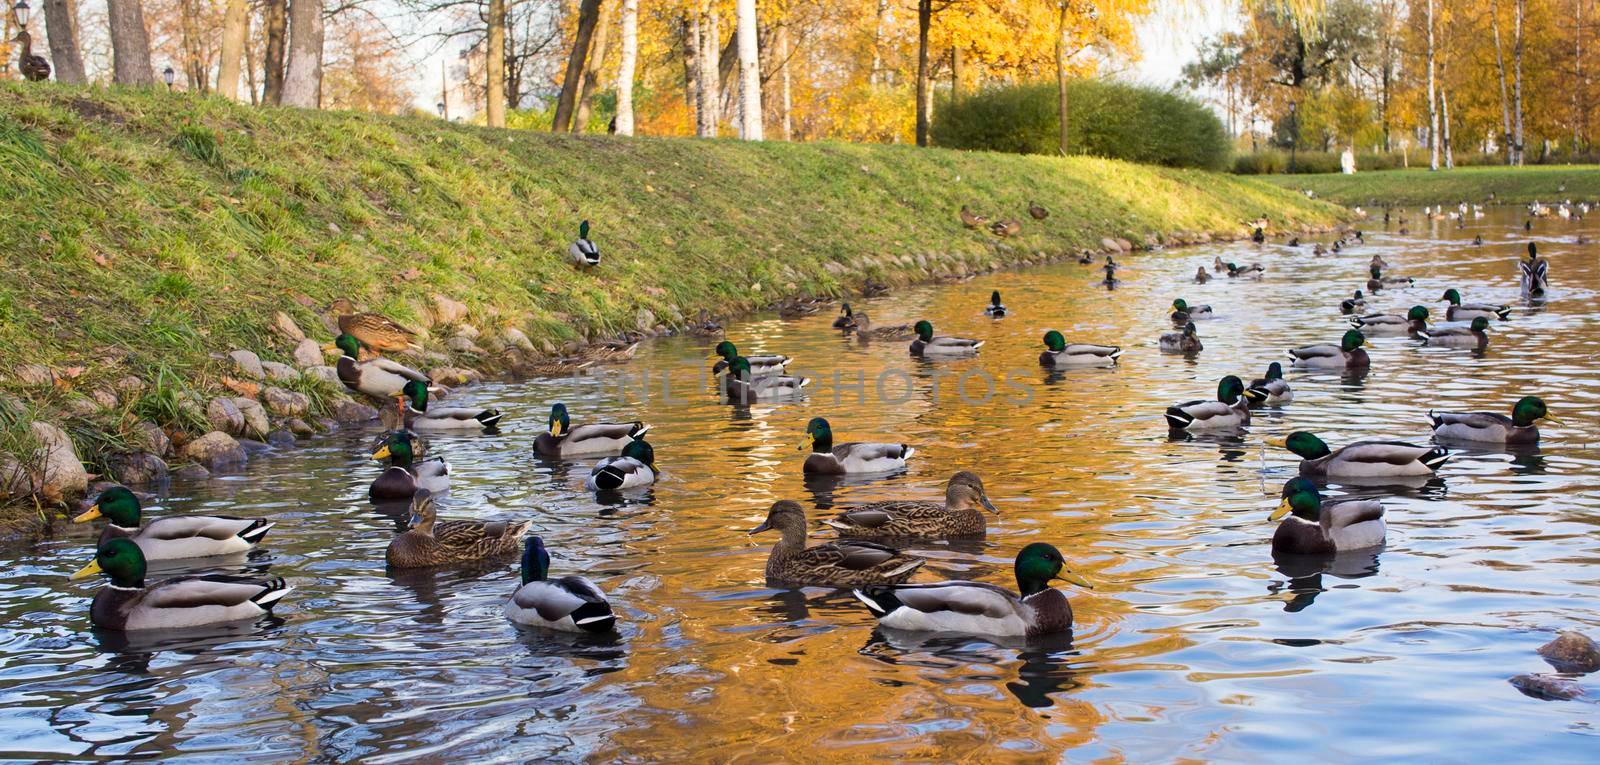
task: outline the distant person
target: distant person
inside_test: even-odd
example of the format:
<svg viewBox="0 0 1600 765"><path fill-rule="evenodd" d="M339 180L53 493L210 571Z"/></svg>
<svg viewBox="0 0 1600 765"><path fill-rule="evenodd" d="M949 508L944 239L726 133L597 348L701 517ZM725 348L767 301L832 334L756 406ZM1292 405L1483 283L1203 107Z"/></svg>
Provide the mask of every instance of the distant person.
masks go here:
<svg viewBox="0 0 1600 765"><path fill-rule="evenodd" d="M1343 174L1355 174L1356 170L1356 164L1354 155L1352 150L1346 147L1341 155L1341 167Z"/></svg>

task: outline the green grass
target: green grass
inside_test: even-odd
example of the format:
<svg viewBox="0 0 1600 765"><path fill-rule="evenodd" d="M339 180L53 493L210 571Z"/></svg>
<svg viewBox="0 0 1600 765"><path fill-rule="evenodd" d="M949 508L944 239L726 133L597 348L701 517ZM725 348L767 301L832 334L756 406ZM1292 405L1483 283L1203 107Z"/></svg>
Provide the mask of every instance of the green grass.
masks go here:
<svg viewBox="0 0 1600 765"><path fill-rule="evenodd" d="M168 92L8 83L0 86L0 188L5 190L0 250L9 277L0 282L0 360L87 367L75 387L135 374L154 386L122 415L166 418L194 428L177 405L187 393L212 396L222 367L207 354L243 347L284 362L292 347L266 329L280 309L320 338L319 307L342 295L409 324L423 325L435 293L466 303L468 320L487 333L515 325L538 342L607 337L635 328L642 309L671 326L700 315L729 316L793 296L841 296L874 281L896 286L932 276L897 256L928 254L936 270L953 271L1096 247L1104 236L1163 240L1177 231L1243 235L1246 221L1265 214L1281 226L1332 224L1343 211L1251 179L1085 158L1030 157L884 146L582 136L485 129L428 119L251 107ZM987 232L963 229L955 213L963 203L992 216L1023 219L1024 233L999 245ZM589 218L606 261L594 272L578 273L563 258L582 218ZM1031 198L1055 212L1041 224L1025 216ZM40 394L0 382L17 395L36 399Z"/></svg>
<svg viewBox="0 0 1600 765"><path fill-rule="evenodd" d="M1493 201L1509 204L1526 204L1534 201L1551 202L1567 199L1580 200L1600 200L1600 166L1588 165L1557 166L1543 165L1519 167L1464 167L1438 172L1420 169L1359 172L1353 175L1329 174L1277 175L1258 176L1259 180L1293 190L1313 190L1319 198L1346 205L1429 205L1464 201L1482 203Z"/></svg>

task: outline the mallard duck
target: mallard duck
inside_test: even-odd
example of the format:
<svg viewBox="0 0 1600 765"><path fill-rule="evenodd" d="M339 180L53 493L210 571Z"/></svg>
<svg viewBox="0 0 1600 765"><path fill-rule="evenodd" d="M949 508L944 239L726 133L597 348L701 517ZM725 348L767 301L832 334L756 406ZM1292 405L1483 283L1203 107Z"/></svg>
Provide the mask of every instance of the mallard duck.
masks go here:
<svg viewBox="0 0 1600 765"><path fill-rule="evenodd" d="M1297 237L1291 237L1286 244L1289 247L1293 248L1297 248L1301 246L1300 238L1296 236Z"/></svg>
<svg viewBox="0 0 1600 765"><path fill-rule="evenodd" d="M1295 477L1284 483L1279 504L1268 520L1281 521L1272 538L1273 554L1302 555L1328 555L1338 552L1381 546L1385 540L1384 508L1378 500L1351 500L1324 502L1315 485L1305 477Z"/></svg>
<svg viewBox="0 0 1600 765"><path fill-rule="evenodd" d="M70 576L74 580L104 572L111 582L96 593L90 610L91 624L102 629L124 631L179 629L250 620L266 615L275 604L294 589L281 578L265 580L245 577L220 575L184 576L165 580L147 587L145 581L147 568L146 559L139 546L132 539L112 538L99 545L94 560Z"/></svg>
<svg viewBox="0 0 1600 765"><path fill-rule="evenodd" d="M481 409L462 407L430 407L428 400L428 389L424 383L414 380L408 380L397 397L402 408L405 428L426 431L459 430L478 432L495 432L503 414L495 408Z"/></svg>
<svg viewBox="0 0 1600 765"><path fill-rule="evenodd" d="M810 474L838 474L884 472L902 469L915 453L915 449L907 444L856 442L834 444L831 426L825 418L815 416L807 425L805 439L798 448L810 451L803 465L803 472Z"/></svg>
<svg viewBox="0 0 1600 765"><path fill-rule="evenodd" d="M1122 352L1121 348L1117 346L1078 343L1068 344L1062 334L1054 329L1045 334L1043 339L1046 349L1039 357L1039 362L1042 366L1054 368L1102 366L1115 366Z"/></svg>
<svg viewBox="0 0 1600 765"><path fill-rule="evenodd" d="M1219 382L1216 400L1196 400L1168 407L1164 414L1171 431L1202 431L1235 429L1250 423L1249 401L1246 395L1246 389L1238 376L1228 375Z"/></svg>
<svg viewBox="0 0 1600 765"><path fill-rule="evenodd" d="M750 371L757 377L783 374L787 365L792 362L792 358L784 355L757 355L753 356L744 356L750 367ZM716 345L714 352L719 360L715 362L712 369L713 375L720 374L727 369L733 358L740 356L735 345L729 341L723 340Z"/></svg>
<svg viewBox="0 0 1600 765"><path fill-rule="evenodd" d="M1354 314L1365 308L1364 293L1360 290L1355 290L1352 297L1341 301L1340 308L1341 314L1348 315Z"/></svg>
<svg viewBox="0 0 1600 765"><path fill-rule="evenodd" d="M1110 260L1110 256L1107 256L1107 262L1103 265L1104 277L1101 283L1108 286L1113 286L1119 282L1115 276L1118 265Z"/></svg>
<svg viewBox="0 0 1600 765"><path fill-rule="evenodd" d="M1487 333L1490 324L1486 318L1480 316L1473 319L1468 327L1443 327L1424 330L1416 333L1428 346L1459 347L1469 347L1481 350L1486 348L1489 341Z"/></svg>
<svg viewBox="0 0 1600 765"><path fill-rule="evenodd" d="M1361 346L1366 342L1362 331L1352 329L1345 332L1338 345L1328 344L1317 344L1291 349L1287 352L1296 366L1319 368L1337 368L1358 369L1370 367L1370 357Z"/></svg>
<svg viewBox="0 0 1600 765"><path fill-rule="evenodd" d="M1281 445L1302 458L1299 468L1300 474L1308 476L1353 477L1424 476L1433 474L1448 459L1449 453L1444 449L1390 441L1363 441L1350 444L1335 451L1314 434L1304 431L1296 431L1287 436Z"/></svg>
<svg viewBox="0 0 1600 765"><path fill-rule="evenodd" d="M1365 285L1369 292L1378 292L1389 286L1409 286L1414 280L1408 277L1386 277L1382 275L1382 269L1376 266L1369 268L1370 277Z"/></svg>
<svg viewBox="0 0 1600 765"><path fill-rule="evenodd" d="M1203 265L1198 267L1194 279L1197 284L1204 284L1210 281L1212 278Z"/></svg>
<svg viewBox="0 0 1600 765"><path fill-rule="evenodd" d="M771 581L802 586L852 587L874 584L896 584L906 581L926 561L885 546L864 541L838 541L807 547L807 519L800 505L792 501L782 500L772 504L765 521L750 531L751 535L775 529L781 532L781 539L772 549L766 567L766 577Z"/></svg>
<svg viewBox="0 0 1600 765"><path fill-rule="evenodd" d="M1382 269L1386 269L1390 266L1381 256L1380 254L1374 254L1369 261L1369 269L1373 268Z"/></svg>
<svg viewBox="0 0 1600 765"><path fill-rule="evenodd" d="M1430 411L1428 415L1436 438L1488 443L1525 444L1538 443L1540 435L1535 422L1542 418L1558 425L1563 424L1548 413L1545 402L1537 396L1524 396L1515 403L1510 416L1491 412L1456 413Z"/></svg>
<svg viewBox="0 0 1600 765"><path fill-rule="evenodd" d="M1253 231L1251 237L1252 243L1261 244L1267 240L1263 228L1257 226Z"/></svg>
<svg viewBox="0 0 1600 765"><path fill-rule="evenodd" d="M997 318L1007 316L1007 309L1001 301L1000 293L997 290L992 292L990 302L984 309L984 314Z"/></svg>
<svg viewBox="0 0 1600 765"><path fill-rule="evenodd" d="M166 560L215 556L247 551L257 544L275 524L264 520L229 516L191 515L166 516L141 524L141 507L137 496L124 486L114 486L102 492L88 510L73 519L73 523L82 523L103 517L108 521L99 538L100 546L113 539L128 538L138 545L145 560Z"/></svg>
<svg viewBox="0 0 1600 765"><path fill-rule="evenodd" d="M1548 287L1548 260L1541 258L1538 253L1536 243L1529 242L1527 248L1527 259L1519 262L1521 292L1527 297L1543 297Z"/></svg>
<svg viewBox="0 0 1600 765"><path fill-rule="evenodd" d="M1282 368L1280 362L1271 362L1263 378L1252 381L1246 394L1251 406L1281 406L1292 402L1294 394L1290 386L1283 378Z"/></svg>
<svg viewBox="0 0 1600 765"><path fill-rule="evenodd" d="M1481 235L1478 235L1473 238L1472 245L1481 247L1483 244L1483 240Z"/></svg>
<svg viewBox="0 0 1600 765"><path fill-rule="evenodd" d="M1030 216L1037 220L1044 220L1048 218L1050 213L1046 208L1031 200L1028 204L1028 209Z"/></svg>
<svg viewBox="0 0 1600 765"><path fill-rule="evenodd" d="M1226 266L1219 255L1214 257L1214 261L1212 265L1212 270L1219 273L1226 270Z"/></svg>
<svg viewBox="0 0 1600 765"><path fill-rule="evenodd" d="M721 389L730 402L741 403L788 397L800 394L804 388L812 382L810 378L780 374L771 374L763 376L752 375L748 360L741 356L736 356L725 372L721 373Z"/></svg>
<svg viewBox="0 0 1600 765"><path fill-rule="evenodd" d="M1487 319L1505 320L1509 318L1511 307L1506 305L1501 305L1478 303L1463 303L1459 291L1454 288L1449 288L1440 299L1449 302L1446 315L1446 321L1467 321L1480 316Z"/></svg>
<svg viewBox="0 0 1600 765"><path fill-rule="evenodd" d="M583 220L580 225L578 238L569 246L568 254L573 263L581 268L586 268L597 266L600 261L600 253L597 246L589 239L590 224L589 220Z"/></svg>
<svg viewBox="0 0 1600 765"><path fill-rule="evenodd" d="M1426 307L1418 305L1412 307L1406 315L1390 314L1370 314L1349 319L1350 324L1365 334L1374 336L1410 334L1415 337L1421 337L1423 332L1427 331L1427 321L1431 315Z"/></svg>
<svg viewBox="0 0 1600 765"><path fill-rule="evenodd" d="M870 503L843 512L824 523L840 532L841 536L860 539L980 537L986 533L985 511L998 515L998 511L988 498L980 477L970 471L961 471L954 474L947 483L944 503L911 501L886 501Z"/></svg>
<svg viewBox="0 0 1600 765"><path fill-rule="evenodd" d="M416 332L380 314L356 311L354 303L345 298L339 298L331 303L327 310L335 315L339 332L354 337L360 345L379 353L420 351L421 347L416 344Z"/></svg>
<svg viewBox="0 0 1600 765"><path fill-rule="evenodd" d="M1062 554L1050 544L1037 542L1025 546L1015 558L1014 573L1021 596L993 584L960 580L926 584L862 587L852 591L884 627L914 631L963 633L992 636L1032 638L1070 632L1073 626L1073 611L1067 596L1048 586L1052 579L1062 579L1086 588L1088 583L1066 570Z"/></svg>
<svg viewBox="0 0 1600 765"><path fill-rule="evenodd" d="M1173 312L1170 317L1173 323L1180 326L1192 321L1205 320L1215 318L1211 306L1207 305L1189 305L1182 297L1174 300L1171 305Z"/></svg>
<svg viewBox="0 0 1600 765"><path fill-rule="evenodd" d="M620 456L603 458L595 465L586 481L586 487L592 491L615 491L629 489L653 484L657 477L652 446L642 438L627 443L623 448Z"/></svg>
<svg viewBox="0 0 1600 765"><path fill-rule="evenodd" d="M539 454L549 457L568 458L593 455L618 455L628 443L643 436L651 427L639 421L628 423L606 423L572 426L569 414L564 404L558 402L552 406L547 431L536 438L535 447Z"/></svg>
<svg viewBox="0 0 1600 765"><path fill-rule="evenodd" d="M373 502L408 500L421 488L437 493L445 491L450 487L449 465L441 458L418 461L415 456L413 434L404 430L394 432L372 455L372 459L380 461L387 459L391 464L369 486L369 497Z"/></svg>
<svg viewBox="0 0 1600 765"><path fill-rule="evenodd" d="M1258 263L1253 263L1247 266L1242 267L1230 262L1226 264L1229 278L1235 278L1245 276L1254 276L1258 278L1264 272L1264 268Z"/></svg>
<svg viewBox="0 0 1600 765"><path fill-rule="evenodd" d="M968 228L977 228L989 222L986 216L973 213L965 204L960 208L959 215L960 219L964 226Z"/></svg>
<svg viewBox="0 0 1600 765"><path fill-rule="evenodd" d="M588 579L574 575L553 579L548 578L550 557L539 536L531 536L526 539L521 565L521 584L504 606L504 613L511 622L522 625L574 632L609 633L615 629L616 617L604 593Z"/></svg>
<svg viewBox="0 0 1600 765"><path fill-rule="evenodd" d="M934 337L932 324L926 320L916 322L914 327L917 337L909 346L910 355L919 357L940 356L964 356L976 354L985 341L946 336Z"/></svg>
<svg viewBox="0 0 1600 765"><path fill-rule="evenodd" d="M412 497L408 530L395 536L386 549L386 564L392 568L413 568L453 564L500 556L516 551L520 546L521 540L532 524L531 519L515 523L503 521L491 522L469 520L437 521L433 494L425 489L418 489Z"/></svg>
<svg viewBox="0 0 1600 765"><path fill-rule="evenodd" d="M1160 336L1158 343L1161 352L1170 353L1195 354L1203 350L1203 345L1198 337L1196 327L1193 322L1188 322L1180 332L1165 333Z"/></svg>
<svg viewBox="0 0 1600 765"><path fill-rule="evenodd" d="M864 311L857 311L855 315L856 322L855 331L857 338L863 340L881 339L888 340L908 340L913 338L917 335L910 324L901 324L878 327L871 324L870 316Z"/></svg>
<svg viewBox="0 0 1600 765"><path fill-rule="evenodd" d="M401 393L407 381L416 381L426 385L432 382L425 374L383 357L379 357L363 362L357 361L360 350L360 342L351 334L341 333L326 350L338 350L342 354L336 365L336 371L339 378L349 389L385 401L391 400Z"/></svg>
<svg viewBox="0 0 1600 765"><path fill-rule="evenodd" d="M44 57L34 54L31 48L31 35L24 29L14 38L20 44L19 71L26 80L36 82L48 80L51 73L51 65Z"/></svg>
<svg viewBox="0 0 1600 765"><path fill-rule="evenodd" d="M849 330L855 329L857 325L850 303L843 303L841 307L841 313L832 323L833 328Z"/></svg>
<svg viewBox="0 0 1600 765"><path fill-rule="evenodd" d="M995 221L989 225L991 233L1002 238L1017 235L1021 230L1021 225L1020 221L1013 219L1009 219L1002 221Z"/></svg>

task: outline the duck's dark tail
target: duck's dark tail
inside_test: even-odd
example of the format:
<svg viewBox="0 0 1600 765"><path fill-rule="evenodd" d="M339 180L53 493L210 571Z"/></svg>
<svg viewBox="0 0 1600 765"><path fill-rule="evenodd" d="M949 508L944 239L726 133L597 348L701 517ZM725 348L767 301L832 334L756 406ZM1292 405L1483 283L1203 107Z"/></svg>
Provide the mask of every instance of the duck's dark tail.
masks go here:
<svg viewBox="0 0 1600 765"><path fill-rule="evenodd" d="M873 585L852 590L852 594L868 608L875 618L881 618L902 607L902 603L895 594L894 588L889 586Z"/></svg>
<svg viewBox="0 0 1600 765"><path fill-rule="evenodd" d="M273 606L282 598L292 592L294 588L286 583L282 577L259 582L264 587L263 591L251 597L251 601L264 610L270 611Z"/></svg>
<svg viewBox="0 0 1600 765"><path fill-rule="evenodd" d="M1495 309L1495 313L1501 321L1508 319L1512 310L1510 306L1500 306Z"/></svg>
<svg viewBox="0 0 1600 765"><path fill-rule="evenodd" d="M253 545L259 543L269 530L275 526L275 522L270 522L263 520L256 520L252 525L241 531L237 534L240 538Z"/></svg>
<svg viewBox="0 0 1600 765"><path fill-rule="evenodd" d="M487 430L492 430L496 428L498 422L504 415L497 409L488 409L481 412L475 417L483 426Z"/></svg>
<svg viewBox="0 0 1600 765"><path fill-rule="evenodd" d="M613 631L616 622L616 618L608 602L595 602L591 601L583 604L571 613L571 617L575 625L584 631L601 633Z"/></svg>
<svg viewBox="0 0 1600 765"><path fill-rule="evenodd" d="M626 479L626 474L613 466L608 465L598 469L594 475L594 481L597 488L604 491L614 491L622 487Z"/></svg>
<svg viewBox="0 0 1600 765"><path fill-rule="evenodd" d="M1171 430L1184 430L1194 421L1194 417L1179 407L1174 406L1166 408L1165 417Z"/></svg>
<svg viewBox="0 0 1600 765"><path fill-rule="evenodd" d="M1446 462L1450 455L1448 451L1442 448L1434 448L1418 459L1431 470L1436 471Z"/></svg>

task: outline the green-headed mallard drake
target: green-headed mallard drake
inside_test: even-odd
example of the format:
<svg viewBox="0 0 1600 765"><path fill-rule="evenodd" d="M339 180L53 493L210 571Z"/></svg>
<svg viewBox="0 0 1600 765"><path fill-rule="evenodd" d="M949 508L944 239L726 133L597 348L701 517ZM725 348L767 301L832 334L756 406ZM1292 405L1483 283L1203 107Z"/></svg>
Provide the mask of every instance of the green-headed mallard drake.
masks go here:
<svg viewBox="0 0 1600 765"><path fill-rule="evenodd" d="M1296 431L1286 437L1281 445L1302 458L1299 468L1301 475L1364 478L1432 475L1448 459L1449 453L1445 449L1392 441L1363 441L1350 444L1337 450L1330 450L1326 443L1313 434L1305 431Z"/></svg>
<svg viewBox="0 0 1600 765"><path fill-rule="evenodd" d="M597 266L600 262L600 253L597 246L589 239L590 225L589 220L583 220L580 225L578 238L570 245L568 251L569 259L580 268L586 268Z"/></svg>
<svg viewBox="0 0 1600 765"><path fill-rule="evenodd" d="M1195 283L1200 284L1204 284L1210 281L1212 278L1203 265L1198 267L1194 279Z"/></svg>
<svg viewBox="0 0 1600 765"><path fill-rule="evenodd" d="M642 422L620 423L604 423L572 426L567 409L563 403L556 403L552 407L548 422L548 430L536 437L535 446L538 453L547 457L570 458L580 456L619 455L624 446L648 432L650 426Z"/></svg>
<svg viewBox="0 0 1600 765"><path fill-rule="evenodd" d="M1254 263L1242 267L1229 261L1226 265L1229 278L1248 277L1254 277L1259 279L1265 269L1258 263Z"/></svg>
<svg viewBox="0 0 1600 765"><path fill-rule="evenodd" d="M1544 418L1560 426L1561 422L1550 415L1544 401L1536 396L1524 396L1515 403L1510 416L1491 412L1456 413L1430 411L1429 416L1435 437L1476 442L1514 444L1536 444L1540 437L1536 421Z"/></svg>
<svg viewBox="0 0 1600 765"><path fill-rule="evenodd" d="M1055 330L1049 330L1044 336L1045 351L1041 352L1039 359L1041 366L1053 368L1102 366L1115 366L1122 352L1121 348L1117 346L1078 343L1068 344L1062 334Z"/></svg>
<svg viewBox="0 0 1600 765"><path fill-rule="evenodd" d="M1464 347L1482 350L1487 347L1489 340L1488 336L1489 322L1486 318L1480 316L1473 319L1468 327L1443 327L1424 330L1416 333L1428 346Z"/></svg>
<svg viewBox="0 0 1600 765"><path fill-rule="evenodd" d="M387 402L399 395L408 381L416 381L426 385L431 381L425 374L383 357L377 357L364 362L358 361L361 344L355 337L347 333L342 333L325 350L338 350L342 354L335 367L339 378L349 389Z"/></svg>
<svg viewBox="0 0 1600 765"><path fill-rule="evenodd" d="M1281 364L1277 362L1270 362L1264 377L1253 380L1246 395L1251 406L1281 406L1292 402L1294 395L1290 385L1284 380Z"/></svg>
<svg viewBox="0 0 1600 765"><path fill-rule="evenodd" d="M1279 505L1269 516L1269 520L1282 520L1272 537L1272 551L1276 554L1299 555L1328 555L1343 551L1376 547L1384 544L1386 532L1383 506L1378 500L1364 499L1325 502L1311 481L1303 477L1294 477L1284 484Z"/></svg>
<svg viewBox="0 0 1600 765"><path fill-rule="evenodd" d="M1360 290L1355 290L1352 297L1341 301L1340 308L1341 314L1348 315L1354 314L1364 309L1366 304L1364 298L1364 293Z"/></svg>
<svg viewBox="0 0 1600 765"><path fill-rule="evenodd" d="M784 499L773 504L765 521L748 533L755 534L775 529L781 532L781 538L771 551L766 567L766 575L769 581L802 586L852 587L874 584L896 584L906 581L926 561L879 544L856 541L838 541L807 547L807 520L801 505Z"/></svg>
<svg viewBox="0 0 1600 765"><path fill-rule="evenodd" d="M102 629L124 631L179 629L251 620L267 614L276 603L294 589L281 578L265 580L245 577L220 575L184 576L165 580L147 587L145 581L147 568L146 559L139 546L132 539L114 538L99 545L94 560L72 575L71 579L82 579L97 573L104 573L111 581L96 593L90 612L92 624Z"/></svg>
<svg viewBox="0 0 1600 765"><path fill-rule="evenodd" d="M1068 597L1048 585L1052 579L1061 579L1087 588L1087 583L1066 570L1062 554L1052 545L1037 542L1025 546L1015 558L1014 571L1020 595L991 584L971 581L950 581L926 584L859 587L853 593L869 610L882 626L896 629L931 632L949 632L1002 637L1035 637L1070 632L1073 625L1073 613Z"/></svg>
<svg viewBox="0 0 1600 765"><path fill-rule="evenodd" d="M532 525L532 520L518 522L463 520L437 522L433 493L420 488L413 496L410 510L409 529L392 539L386 550L386 564L393 568L416 568L467 562L504 555L519 550L522 537Z"/></svg>
<svg viewBox="0 0 1600 765"><path fill-rule="evenodd" d="M141 507L137 495L123 486L114 486L102 492L89 510L74 518L72 522L81 523L103 517L108 521L99 538L99 545L118 538L130 539L138 545L145 560L166 560L215 556L247 551L257 544L275 524L269 521L228 516L198 515L182 515L166 516L141 524Z"/></svg>
<svg viewBox="0 0 1600 765"><path fill-rule="evenodd" d="M1291 349L1287 351L1295 366L1329 369L1339 368L1352 369L1362 369L1370 366L1370 357L1361 346L1365 344L1365 338L1361 331L1352 329L1345 332L1338 345L1328 344L1317 344Z"/></svg>
<svg viewBox="0 0 1600 765"><path fill-rule="evenodd" d="M1192 321L1212 319L1215 315L1210 305L1189 305L1183 297L1174 300L1171 306L1173 310L1170 318L1174 324L1181 326Z"/></svg>
<svg viewBox="0 0 1600 765"><path fill-rule="evenodd" d="M1505 320L1509 318L1511 307L1506 305L1501 305L1478 303L1463 303L1460 292L1453 287L1445 291L1440 299L1450 304L1446 310L1446 321L1467 321L1479 317L1497 320Z"/></svg>
<svg viewBox="0 0 1600 765"><path fill-rule="evenodd" d="M586 487L592 491L615 491L629 489L653 484L657 477L654 462L653 447L642 438L638 438L623 446L620 456L606 457L597 463L586 480Z"/></svg>
<svg viewBox="0 0 1600 765"><path fill-rule="evenodd" d="M1427 321L1431 314L1425 306L1415 305L1405 315L1393 314L1370 314L1357 317L1352 317L1348 320L1352 326L1361 330L1363 334L1376 336L1409 334L1414 337L1420 338L1427 329Z"/></svg>
<svg viewBox="0 0 1600 765"><path fill-rule="evenodd" d="M372 459L380 461L389 460L389 465L369 487L369 497L373 502L410 500L420 488L437 493L447 490L450 486L449 465L441 458L417 460L414 451L415 435L402 430L391 433L388 438L372 455Z"/></svg>
<svg viewBox="0 0 1600 765"><path fill-rule="evenodd" d="M1188 322L1180 332L1163 333L1159 338L1158 345L1161 352L1168 353L1194 354L1202 351L1204 347L1197 334L1197 329L1193 322Z"/></svg>
<svg viewBox="0 0 1600 765"><path fill-rule="evenodd" d="M989 499L980 477L970 471L959 471L947 481L945 503L914 501L884 501L865 504L840 513L825 523L847 538L867 539L982 537L987 532L984 511L998 515L998 511Z"/></svg>
<svg viewBox="0 0 1600 765"><path fill-rule="evenodd" d="M335 315L339 333L353 336L361 345L378 353L413 351L422 350L416 342L416 332L380 314L357 311L353 302L346 298L338 298L331 303L327 310Z"/></svg>
<svg viewBox="0 0 1600 765"><path fill-rule="evenodd" d="M1366 284L1367 291L1376 293L1387 287L1394 286L1410 286L1414 280L1408 277L1386 277L1382 275L1382 269L1377 266L1371 266L1369 270L1369 278Z"/></svg>
<svg viewBox="0 0 1600 765"><path fill-rule="evenodd" d="M1544 296L1548 288L1548 279L1549 269L1548 260L1540 257L1538 253L1536 243L1530 241L1527 247L1527 258L1519 263L1519 282L1522 294L1527 297L1536 298Z"/></svg>
<svg viewBox="0 0 1600 765"><path fill-rule="evenodd" d="M503 415L498 409L490 408L483 409L463 407L430 407L428 400L429 393L426 384L415 380L407 380L398 397L401 401L405 429L432 431L456 430L478 432L494 432Z"/></svg>
<svg viewBox="0 0 1600 765"><path fill-rule="evenodd" d="M1007 316L1007 310L1001 299L1000 294L997 290L992 292L989 304L985 307L984 312L986 315L997 318Z"/></svg>
<svg viewBox="0 0 1600 765"><path fill-rule="evenodd" d="M539 536L531 536L526 539L521 565L521 584L504 606L504 614L515 624L573 632L608 633L615 629L616 617L604 592L585 577L573 575L552 579L548 577L550 557Z"/></svg>
<svg viewBox="0 0 1600 765"><path fill-rule="evenodd" d="M824 418L815 416L807 425L805 438L799 448L810 451L803 464L803 472L810 474L836 474L884 472L902 469L915 452L914 448L904 443L849 442L834 444L830 423Z"/></svg>
<svg viewBox="0 0 1600 765"><path fill-rule="evenodd" d="M792 362L792 358L784 355L755 355L753 356L744 356L753 375L759 377L784 374L786 366ZM735 345L729 341L725 340L718 343L714 352L718 359L711 368L714 375L720 374L728 368L734 358L740 356Z"/></svg>
<svg viewBox="0 0 1600 765"><path fill-rule="evenodd" d="M1247 391L1241 379L1230 374L1219 381L1216 400L1196 400L1168 407L1164 414L1171 431L1198 431L1235 429L1250 423L1249 401L1246 395Z"/></svg>
<svg viewBox="0 0 1600 765"><path fill-rule="evenodd" d="M720 373L720 388L730 402L741 403L790 397L802 393L804 387L812 382L810 378L780 374L752 375L748 359L737 355L725 372Z"/></svg>
<svg viewBox="0 0 1600 765"><path fill-rule="evenodd" d="M834 321L832 327L838 329L851 330L856 329L857 325L851 305L848 303L842 303L840 314Z"/></svg>
<svg viewBox="0 0 1600 765"><path fill-rule="evenodd" d="M866 311L856 311L854 315L855 323L854 331L858 339L863 340L879 339L884 340L909 340L917 336L910 324L903 324L883 326L874 326L871 321Z"/></svg>
<svg viewBox="0 0 1600 765"><path fill-rule="evenodd" d="M935 338L933 326L928 320L919 320L913 327L918 337L912 341L909 347L910 355L920 357L955 356L974 356L985 341L945 336Z"/></svg>

